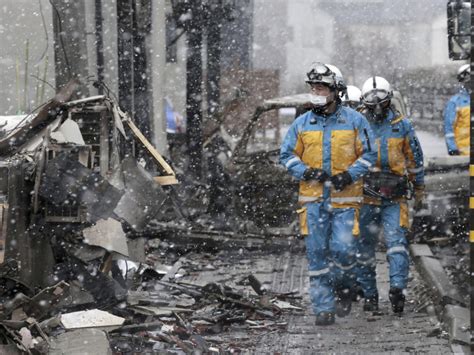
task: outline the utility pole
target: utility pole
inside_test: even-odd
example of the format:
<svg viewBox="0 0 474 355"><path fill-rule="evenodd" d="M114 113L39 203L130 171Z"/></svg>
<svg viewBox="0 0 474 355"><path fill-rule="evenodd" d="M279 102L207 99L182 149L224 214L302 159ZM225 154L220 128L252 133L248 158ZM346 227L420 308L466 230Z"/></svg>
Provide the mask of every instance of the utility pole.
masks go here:
<svg viewBox="0 0 474 355"><path fill-rule="evenodd" d="M187 145L189 157L189 171L199 180L202 175L202 149L203 145L202 128L202 52L203 31L202 26L203 7L201 1L195 0L190 5L189 9L191 18L188 22L187 37L187 57L186 68L187 72L186 99L187 104L186 108L187 124Z"/></svg>
<svg viewBox="0 0 474 355"><path fill-rule="evenodd" d="M86 79L89 75L88 70L88 60L86 35L85 30L86 26L85 19L85 5L83 1L71 1L67 2L60 0L51 0L53 12L54 50L56 79L55 77L57 91L64 86L70 79L77 78L81 82L79 96L85 97L89 95Z"/></svg>
<svg viewBox="0 0 474 355"><path fill-rule="evenodd" d="M132 0L117 0L117 25L118 37L117 41L118 69L119 78L118 83L119 90L118 97L121 108L126 111L132 113L133 111L133 57L133 7Z"/></svg>
<svg viewBox="0 0 474 355"><path fill-rule="evenodd" d="M149 90L151 80L150 76L148 52L146 40L151 31L152 0L143 0L139 1L135 0L133 3L133 57L133 93L134 97L133 114L135 120L139 128L148 139L151 139L150 124L150 120L152 116L152 106L150 102L152 97Z"/></svg>
<svg viewBox="0 0 474 355"><path fill-rule="evenodd" d="M150 124L150 117L152 116L150 100L151 96L149 90L149 74L146 37L150 34L151 26L151 21L152 5L151 0L117 0L118 32L119 94L119 103L122 108L131 114L132 118L136 123L138 127L147 138L151 139Z"/></svg>
<svg viewBox="0 0 474 355"><path fill-rule="evenodd" d="M210 7L207 17L206 36L207 34L207 91L207 103L208 117L212 117L218 107L220 102L220 98L221 56L221 30L224 20L225 11L221 0L216 0Z"/></svg>
<svg viewBox="0 0 474 355"><path fill-rule="evenodd" d="M208 117L212 118L215 111L218 107L220 103L220 84L223 53L222 46L223 38L223 30L227 24L235 20L234 13L236 10L236 6L234 2L229 0L208 0L205 15L206 20L205 27L206 31L207 67L207 99ZM239 41L244 41L241 34ZM246 30L241 30L243 34ZM231 45L229 42L225 45ZM234 50L234 56L236 54ZM244 19L239 20L244 21Z"/></svg>
<svg viewBox="0 0 474 355"><path fill-rule="evenodd" d="M95 0L95 32L96 44L97 66L97 79L100 84L104 81L104 62L103 27L102 2L102 0ZM104 91L102 85L98 85L98 93L102 95Z"/></svg>

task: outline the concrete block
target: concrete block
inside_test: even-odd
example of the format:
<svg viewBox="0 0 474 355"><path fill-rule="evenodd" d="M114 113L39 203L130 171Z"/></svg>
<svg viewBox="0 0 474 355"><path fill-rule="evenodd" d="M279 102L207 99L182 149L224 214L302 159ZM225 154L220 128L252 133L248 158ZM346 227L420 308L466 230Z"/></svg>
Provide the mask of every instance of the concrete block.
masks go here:
<svg viewBox="0 0 474 355"><path fill-rule="evenodd" d="M131 260L143 263L147 262L146 261L146 257L145 250L146 238L142 237L138 237L138 238L131 239L127 239L128 250L130 259Z"/></svg>
<svg viewBox="0 0 474 355"><path fill-rule="evenodd" d="M51 345L49 354L54 355L66 355L64 354L73 355L96 354L112 355L108 339L104 331L96 329L81 329L64 333L63 333L51 339Z"/></svg>
<svg viewBox="0 0 474 355"><path fill-rule="evenodd" d="M430 288L434 289L435 295L438 299L437 301L442 305L452 304L457 305L466 306L465 303L449 279L439 260L426 256L420 256L419 261L420 271L424 279L428 284Z"/></svg>
<svg viewBox="0 0 474 355"><path fill-rule="evenodd" d="M460 344L469 345L470 343L470 313L469 309L463 307L452 305L447 305L444 310L443 315L443 322L447 325L450 338L451 342L455 342Z"/></svg>
<svg viewBox="0 0 474 355"><path fill-rule="evenodd" d="M433 254L427 244L411 244L409 247L411 254L413 257L428 256L433 256Z"/></svg>

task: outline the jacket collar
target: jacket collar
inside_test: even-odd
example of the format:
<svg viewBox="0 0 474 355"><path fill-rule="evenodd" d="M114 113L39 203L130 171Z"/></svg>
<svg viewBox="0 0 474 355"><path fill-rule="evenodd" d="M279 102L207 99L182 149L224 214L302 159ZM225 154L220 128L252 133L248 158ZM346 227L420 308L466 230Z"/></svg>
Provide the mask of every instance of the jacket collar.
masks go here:
<svg viewBox="0 0 474 355"><path fill-rule="evenodd" d="M389 110L388 118L387 116L387 121L392 125L397 123L401 121L404 117L402 114L397 111L394 111L391 107Z"/></svg>

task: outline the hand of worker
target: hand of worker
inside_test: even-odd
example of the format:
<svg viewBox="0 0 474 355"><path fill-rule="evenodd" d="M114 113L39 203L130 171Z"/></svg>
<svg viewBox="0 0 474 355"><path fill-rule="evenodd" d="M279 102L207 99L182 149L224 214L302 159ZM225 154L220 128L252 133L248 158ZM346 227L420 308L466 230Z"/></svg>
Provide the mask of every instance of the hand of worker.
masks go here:
<svg viewBox="0 0 474 355"><path fill-rule="evenodd" d="M460 154L459 150L456 149L448 151L448 154L451 156L455 156L460 155Z"/></svg>
<svg viewBox="0 0 474 355"><path fill-rule="evenodd" d="M414 211L416 212L421 210L423 206L424 194L424 185L417 185L419 186L414 186Z"/></svg>
<svg viewBox="0 0 474 355"><path fill-rule="evenodd" d="M311 180L315 180L321 183L324 183L329 177L329 176L324 170L316 168L307 168L303 175L303 180L307 181Z"/></svg>
<svg viewBox="0 0 474 355"><path fill-rule="evenodd" d="M339 191L343 190L346 186L350 185L353 181L351 175L346 170L345 172L338 174L335 175L330 178L330 180L336 190Z"/></svg>

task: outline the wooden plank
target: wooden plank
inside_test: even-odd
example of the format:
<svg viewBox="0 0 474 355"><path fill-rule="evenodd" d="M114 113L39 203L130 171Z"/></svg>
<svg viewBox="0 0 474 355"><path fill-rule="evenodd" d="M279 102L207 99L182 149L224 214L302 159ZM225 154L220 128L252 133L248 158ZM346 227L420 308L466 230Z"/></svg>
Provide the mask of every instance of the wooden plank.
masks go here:
<svg viewBox="0 0 474 355"><path fill-rule="evenodd" d="M129 117L125 116L126 118L126 122L136 137L145 147L157 161L164 170L170 175L175 175L174 171L148 140L131 120Z"/></svg>
<svg viewBox="0 0 474 355"><path fill-rule="evenodd" d="M154 180L162 186L169 185L174 185L179 184L179 182L174 175L170 175L166 176L158 176L154 177Z"/></svg>
<svg viewBox="0 0 474 355"><path fill-rule="evenodd" d="M112 268L113 256L111 253L107 252L106 253L104 256L103 264L101 266L100 271L105 274L108 274Z"/></svg>

